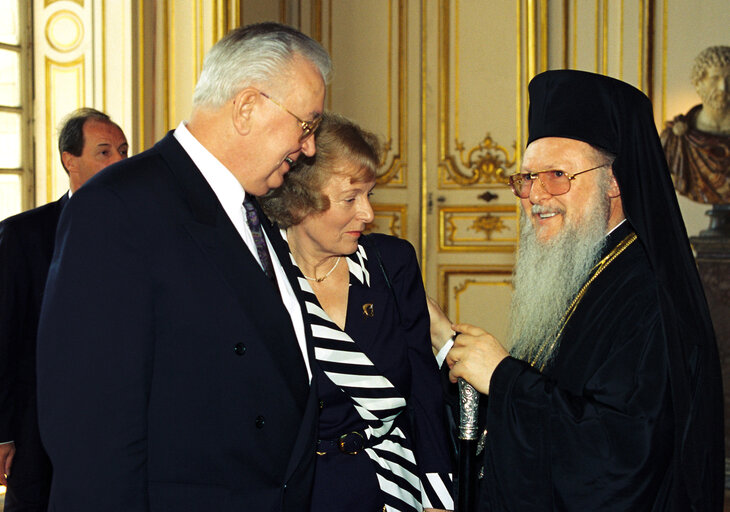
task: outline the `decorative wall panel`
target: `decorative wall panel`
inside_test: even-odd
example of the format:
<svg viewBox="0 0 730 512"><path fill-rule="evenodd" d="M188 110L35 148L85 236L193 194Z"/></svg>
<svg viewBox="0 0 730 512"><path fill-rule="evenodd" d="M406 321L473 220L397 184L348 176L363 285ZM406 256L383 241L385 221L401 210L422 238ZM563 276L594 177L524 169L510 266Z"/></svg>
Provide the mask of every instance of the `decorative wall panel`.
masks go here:
<svg viewBox="0 0 730 512"><path fill-rule="evenodd" d="M444 265L438 267L439 283L438 300L451 320L456 323L463 322L470 323L484 328L500 340L504 340L507 333L509 318L509 306L512 294L511 265Z"/></svg>
<svg viewBox="0 0 730 512"><path fill-rule="evenodd" d="M444 251L474 251L513 252L516 247L519 229L515 205L487 205L485 206L465 206L443 207L439 208L439 250Z"/></svg>
<svg viewBox="0 0 730 512"><path fill-rule="evenodd" d="M401 205L377 203L373 205L374 217L374 221L368 225L367 232L376 232L388 234L402 238L406 238L405 227L407 224L407 205Z"/></svg>

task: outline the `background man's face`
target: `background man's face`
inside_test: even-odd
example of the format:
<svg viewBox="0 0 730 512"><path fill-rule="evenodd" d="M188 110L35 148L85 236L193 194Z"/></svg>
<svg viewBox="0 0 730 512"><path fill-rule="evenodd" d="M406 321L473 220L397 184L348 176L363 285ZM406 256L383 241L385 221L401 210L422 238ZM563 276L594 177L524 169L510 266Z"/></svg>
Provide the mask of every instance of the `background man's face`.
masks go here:
<svg viewBox="0 0 730 512"><path fill-rule="evenodd" d="M83 125L84 145L81 155L77 156L64 152L63 156L65 165L69 172L72 192L80 187L89 179L104 168L127 157L128 147L126 138L120 128L112 123L89 119Z"/></svg>
<svg viewBox="0 0 730 512"><path fill-rule="evenodd" d="M711 66L706 68L704 76L697 84L697 92L702 100L703 105L709 107L710 109L723 111L724 110L730 109L730 66Z"/></svg>
<svg viewBox="0 0 730 512"><path fill-rule="evenodd" d="M570 190L565 194L554 196L546 191L539 179L533 183L529 197L521 200L522 206L535 231L535 235L540 243L548 243L568 225L580 224L593 204L592 200L598 189L597 181L600 170L584 173L572 180ZM562 170L571 175L601 164L598 153L587 143L568 138L546 137L532 142L525 150L522 166L522 172L538 172L550 170Z"/></svg>

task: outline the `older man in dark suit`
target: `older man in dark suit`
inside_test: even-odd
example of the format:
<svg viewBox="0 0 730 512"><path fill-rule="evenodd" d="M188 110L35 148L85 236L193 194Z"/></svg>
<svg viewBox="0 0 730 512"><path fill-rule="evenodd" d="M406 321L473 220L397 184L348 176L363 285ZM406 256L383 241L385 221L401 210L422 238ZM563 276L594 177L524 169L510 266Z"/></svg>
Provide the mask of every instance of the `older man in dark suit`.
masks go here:
<svg viewBox="0 0 730 512"><path fill-rule="evenodd" d="M280 241L261 217L254 197L282 184L283 176L300 154L315 154L313 134L322 112L331 59L318 43L290 27L269 23L234 29L207 54L194 95L192 116L149 150L114 166L88 184L68 204L61 219L41 317L38 351L39 417L42 437L55 468L50 503L55 511L186 511L199 510L304 511L309 509L318 407L311 384L301 309L280 264Z"/></svg>
<svg viewBox="0 0 730 512"><path fill-rule="evenodd" d="M51 480L51 464L42 446L38 432L35 377L36 335L43 291L52 256L58 219L69 195L77 190L92 176L105 167L127 157L128 144L123 132L105 113L89 108L81 108L65 118L59 133L59 151L63 167L69 175L70 192L56 201L9 218L0 223L0 483L8 486L5 502L5 512L46 511Z"/></svg>

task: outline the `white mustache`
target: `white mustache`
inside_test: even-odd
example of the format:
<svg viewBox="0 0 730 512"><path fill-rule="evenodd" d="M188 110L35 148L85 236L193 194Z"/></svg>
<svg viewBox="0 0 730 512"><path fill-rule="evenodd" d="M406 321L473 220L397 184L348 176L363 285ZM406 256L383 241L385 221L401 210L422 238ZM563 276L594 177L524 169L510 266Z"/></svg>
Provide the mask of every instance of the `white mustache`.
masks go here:
<svg viewBox="0 0 730 512"><path fill-rule="evenodd" d="M531 213L535 214L554 213L563 214L565 213L564 209L556 207L550 207L537 204L533 204L531 208Z"/></svg>

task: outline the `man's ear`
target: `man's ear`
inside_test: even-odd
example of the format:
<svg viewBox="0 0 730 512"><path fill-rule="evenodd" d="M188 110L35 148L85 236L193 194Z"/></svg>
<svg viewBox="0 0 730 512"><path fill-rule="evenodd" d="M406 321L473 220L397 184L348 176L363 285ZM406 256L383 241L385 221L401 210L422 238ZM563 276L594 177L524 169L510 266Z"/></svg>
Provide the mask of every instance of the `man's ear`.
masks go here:
<svg viewBox="0 0 730 512"><path fill-rule="evenodd" d="M61 156L62 161L65 168L69 173L76 170L76 161L77 157L69 152L64 151Z"/></svg>
<svg viewBox="0 0 730 512"><path fill-rule="evenodd" d="M612 170L611 169L610 178L610 183L608 193L609 198L613 198L620 197L621 193L619 187Z"/></svg>
<svg viewBox="0 0 730 512"><path fill-rule="evenodd" d="M260 94L256 89L249 87L238 92L234 98L233 103L233 123L236 130L242 135L246 135L251 130L254 106L259 99Z"/></svg>

